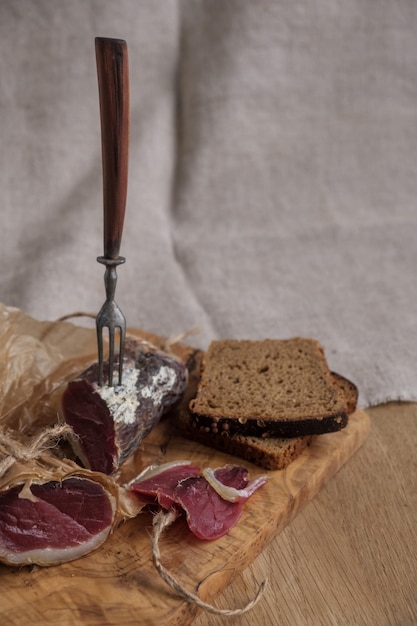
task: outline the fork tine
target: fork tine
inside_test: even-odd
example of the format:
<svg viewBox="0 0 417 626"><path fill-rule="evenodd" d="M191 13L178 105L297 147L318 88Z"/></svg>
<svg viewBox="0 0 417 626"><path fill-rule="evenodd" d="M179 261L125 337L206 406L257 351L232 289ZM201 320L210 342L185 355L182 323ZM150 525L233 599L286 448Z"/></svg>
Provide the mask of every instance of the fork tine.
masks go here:
<svg viewBox="0 0 417 626"><path fill-rule="evenodd" d="M98 356L98 384L100 387L103 386L103 346L102 329L97 320L96 329L97 334Z"/></svg>
<svg viewBox="0 0 417 626"><path fill-rule="evenodd" d="M119 380L118 384L121 385L122 383L123 363L124 355L125 337L126 331L125 326L121 326L119 327L120 331L120 337L119 358Z"/></svg>
<svg viewBox="0 0 417 626"><path fill-rule="evenodd" d="M109 325L108 330L109 328L109 361L108 380L108 384L110 387L113 386L113 380L114 358L114 343L115 329Z"/></svg>
<svg viewBox="0 0 417 626"><path fill-rule="evenodd" d="M123 363L124 353L125 331L125 327L122 325L113 328L109 327L109 362L108 385L113 387L114 365L114 361L115 353L114 348L116 328L118 330L119 334L118 368L118 385L122 385Z"/></svg>

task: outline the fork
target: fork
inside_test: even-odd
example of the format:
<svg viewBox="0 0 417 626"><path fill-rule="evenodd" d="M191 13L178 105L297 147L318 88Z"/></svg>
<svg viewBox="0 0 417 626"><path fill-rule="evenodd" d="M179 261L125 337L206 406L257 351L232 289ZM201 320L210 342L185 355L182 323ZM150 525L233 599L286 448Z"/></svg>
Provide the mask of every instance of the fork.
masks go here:
<svg viewBox="0 0 417 626"><path fill-rule="evenodd" d="M124 220L127 190L129 129L129 82L127 45L125 40L97 37L95 43L101 126L103 185L104 251L104 255L97 258L98 262L106 266L104 277L106 299L96 318L96 325L98 349L98 384L103 387L103 336L104 328L108 328L109 343L108 386L112 387L115 356L114 351L116 328L119 332L118 385L122 385L123 361L126 326L125 317L114 299L117 281L117 266L125 262L125 257L119 256Z"/></svg>

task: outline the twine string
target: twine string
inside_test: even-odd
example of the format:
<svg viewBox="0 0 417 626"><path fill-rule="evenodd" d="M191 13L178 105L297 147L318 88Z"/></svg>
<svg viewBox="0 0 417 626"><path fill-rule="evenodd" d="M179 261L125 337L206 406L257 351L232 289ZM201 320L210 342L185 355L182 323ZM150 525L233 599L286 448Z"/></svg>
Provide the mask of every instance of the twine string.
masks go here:
<svg viewBox="0 0 417 626"><path fill-rule="evenodd" d="M185 589L179 582L161 563L161 555L159 545L160 538L164 530L178 517L178 513L172 509L167 513L160 510L153 519L152 547L153 561L154 565L160 575L167 584L175 591L189 602L194 604L207 611L214 614L228 616L234 616L241 615L254 608L264 594L267 584L266 580L262 582L255 597L245 607L234 609L222 609L205 602L197 595Z"/></svg>
<svg viewBox="0 0 417 626"><path fill-rule="evenodd" d="M4 431L0 431L0 478L17 462L26 462L38 459L48 450L56 446L59 439L73 433L72 428L66 424L59 424L44 429L27 444L22 443L10 434Z"/></svg>

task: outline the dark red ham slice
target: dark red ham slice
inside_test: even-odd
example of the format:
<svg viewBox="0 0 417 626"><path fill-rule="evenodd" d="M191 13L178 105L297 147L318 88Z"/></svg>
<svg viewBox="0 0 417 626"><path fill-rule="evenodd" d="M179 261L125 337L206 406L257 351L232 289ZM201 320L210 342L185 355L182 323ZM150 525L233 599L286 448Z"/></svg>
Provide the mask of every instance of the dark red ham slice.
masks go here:
<svg viewBox="0 0 417 626"><path fill-rule="evenodd" d="M135 493L151 501L157 501L163 508L168 509L175 506L176 502L174 492L179 483L186 478L194 476L199 476L201 473L201 468L186 461L167 463L159 467L150 467L137 477L130 484L130 489Z"/></svg>
<svg viewBox="0 0 417 626"><path fill-rule="evenodd" d="M138 446L142 440L159 421L164 412L181 398L187 383L187 368L182 362L153 348L150 344L131 339L126 342L122 386L108 387L99 387L97 383L98 377L98 363L93 364L76 379L68 384L62 398L62 414L64 419L73 429L77 437L72 442L73 448L79 459L86 468L108 474L114 473L120 465ZM116 357L114 379L117 380L117 359ZM104 379L108 379L106 370Z"/></svg>
<svg viewBox="0 0 417 626"><path fill-rule="evenodd" d="M179 483L175 491L175 497L177 502L185 511L188 525L193 534L200 539L207 540L215 540L227 534L240 518L243 510L243 503L239 502L234 503L223 499L211 486L204 477L191 477Z"/></svg>
<svg viewBox="0 0 417 626"><path fill-rule="evenodd" d="M50 481L43 484L33 484L22 491L22 485L15 486L0 493L0 561L14 565L38 564L44 566L58 564L79 558L100 546L107 538L111 530L115 514L115 500L100 483L81 477L72 477L58 481Z"/></svg>
<svg viewBox="0 0 417 626"><path fill-rule="evenodd" d="M210 482L206 479L204 470L186 461L179 461L148 469L129 483L129 488L140 497L157 501L161 507L168 509L181 507L185 513L190 530L200 539L209 540L217 539L229 532L241 516L244 502L261 486L267 481L265 475L248 482L248 471L243 466L229 465L209 471ZM211 486L214 481L215 488Z"/></svg>

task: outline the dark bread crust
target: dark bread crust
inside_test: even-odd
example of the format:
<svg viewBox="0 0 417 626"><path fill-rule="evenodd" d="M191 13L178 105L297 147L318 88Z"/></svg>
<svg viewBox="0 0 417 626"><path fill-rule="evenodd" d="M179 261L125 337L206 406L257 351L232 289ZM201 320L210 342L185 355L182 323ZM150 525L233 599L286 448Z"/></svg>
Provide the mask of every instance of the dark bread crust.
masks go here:
<svg viewBox="0 0 417 626"><path fill-rule="evenodd" d="M203 432L215 434L227 433L231 435L239 434L251 437L258 437L266 439L271 437L286 438L299 437L322 434L339 431L347 425L348 421L347 408L339 413L321 417L314 416L308 417L295 421L279 421L273 422L250 418L242 418L238 419L223 417L218 419L207 415L196 415L191 412L192 426Z"/></svg>
<svg viewBox="0 0 417 626"><path fill-rule="evenodd" d="M297 437L338 431L346 426L348 419L347 403L343 390L336 383L328 367L322 347L313 339L295 337L287 340L231 340L213 341L203 359L202 372L196 396L190 403L190 408L194 427L206 432L235 434L260 437Z"/></svg>

